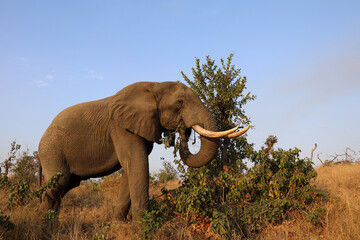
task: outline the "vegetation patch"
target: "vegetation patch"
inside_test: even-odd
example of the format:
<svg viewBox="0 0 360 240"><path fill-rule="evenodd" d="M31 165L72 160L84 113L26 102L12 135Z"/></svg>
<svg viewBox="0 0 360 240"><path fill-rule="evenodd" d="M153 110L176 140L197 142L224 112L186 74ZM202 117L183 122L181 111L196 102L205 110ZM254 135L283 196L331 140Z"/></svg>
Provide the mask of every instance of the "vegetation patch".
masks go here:
<svg viewBox="0 0 360 240"><path fill-rule="evenodd" d="M219 152L216 158L211 164L198 169L186 168L179 159L175 161L181 178L182 186L172 192L164 190L165 197L157 200L157 204L153 204L154 209L150 209L144 217L156 221L151 224L158 229L160 223L167 221L181 221L196 234L200 234L204 237L208 237L214 234L230 240L235 237L247 238L252 237L259 233L269 225L281 224L285 220L289 219L291 212L298 211L312 224L320 226L324 216L325 208L312 211L310 207L315 201L326 201L328 194L309 183L317 177L311 161L307 158L303 159L299 157L300 150L296 148L287 150L273 148L278 139L274 136L269 136L260 150L255 150L252 144L248 143L246 137L239 137L235 139L226 139L220 140ZM221 58L221 67L215 66L215 61L207 57L206 63L201 65L199 59L196 59L196 67L192 69L193 80L191 80L182 72L185 80L198 95L215 117L220 130L229 129L241 123L250 124L250 119L241 108L248 102L253 100L257 97L249 92L245 93L247 79L240 75L240 69L236 69L231 63L233 55L231 53L226 62ZM175 159L179 143L176 141L174 155ZM147 237L150 232L146 223L143 228L147 228ZM173 142L175 139L167 139L163 142ZM246 166L245 161L249 163L251 167ZM161 216L157 213L161 208ZM156 215L152 219L151 212ZM168 138L175 135L171 133Z"/></svg>
<svg viewBox="0 0 360 240"><path fill-rule="evenodd" d="M172 192L164 191L165 195L160 199L153 199L152 208L144 215L143 222L147 232L147 237L150 232L149 227L154 225L154 229L158 229L160 223L167 221L183 221L196 232L200 232L206 236L211 232L231 239L234 235L248 238L258 234L269 225L281 224L285 220L289 219L291 211L299 211L305 220L316 226L322 226L326 212L325 207L312 210L310 206L315 202L326 201L330 197L328 193L309 183L317 176L310 160L299 158L299 149L284 150L280 149L268 151L264 148L258 151L251 150L248 154L251 161L256 163L244 172L239 170L237 166L233 166L227 171L213 171L218 168L216 161L209 165L198 169L187 168L183 173L182 186ZM185 169L179 161L179 169ZM153 221L148 225L150 219Z"/></svg>

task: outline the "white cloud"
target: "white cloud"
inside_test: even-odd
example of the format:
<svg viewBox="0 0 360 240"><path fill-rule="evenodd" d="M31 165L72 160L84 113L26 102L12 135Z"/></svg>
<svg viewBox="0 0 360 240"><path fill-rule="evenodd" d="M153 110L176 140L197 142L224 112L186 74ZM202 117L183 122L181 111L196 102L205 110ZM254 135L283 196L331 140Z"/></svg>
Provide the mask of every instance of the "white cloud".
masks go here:
<svg viewBox="0 0 360 240"><path fill-rule="evenodd" d="M48 83L44 81L40 80L35 80L34 83L37 87L44 87L48 85Z"/></svg>
<svg viewBox="0 0 360 240"><path fill-rule="evenodd" d="M45 79L50 80L54 78L54 76L50 74L49 74L45 76Z"/></svg>
<svg viewBox="0 0 360 240"><path fill-rule="evenodd" d="M38 87L44 87L49 85L49 80L51 80L55 78L55 76L51 74L47 74L44 78L43 80L36 80L32 82Z"/></svg>
<svg viewBox="0 0 360 240"><path fill-rule="evenodd" d="M28 59L24 57L19 57L19 59L22 65L26 67L29 67L30 65Z"/></svg>
<svg viewBox="0 0 360 240"><path fill-rule="evenodd" d="M86 77L90 79L104 80L103 76L96 74L95 71L94 71L90 69L86 69L84 70L90 74Z"/></svg>

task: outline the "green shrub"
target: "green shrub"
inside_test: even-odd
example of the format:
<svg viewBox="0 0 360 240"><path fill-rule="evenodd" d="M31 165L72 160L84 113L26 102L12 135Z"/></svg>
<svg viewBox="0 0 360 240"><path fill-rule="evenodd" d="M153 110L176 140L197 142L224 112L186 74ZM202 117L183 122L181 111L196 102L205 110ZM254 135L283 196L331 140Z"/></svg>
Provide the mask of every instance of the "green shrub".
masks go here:
<svg viewBox="0 0 360 240"><path fill-rule="evenodd" d="M0 189L6 189L10 187L11 183L9 180L9 178L5 175L0 173Z"/></svg>
<svg viewBox="0 0 360 240"><path fill-rule="evenodd" d="M234 238L234 235L246 238L250 238L269 224L279 224L287 218L292 211L300 211L307 215L309 211L309 205L318 200L326 199L326 193L310 185L310 181L316 177L316 173L309 159L299 157L300 150L296 148L287 150L279 149L273 150L277 140L277 136L269 136L260 150L256 151L253 144L247 142L246 135L232 139L219 139L219 150L215 160L206 166L196 169L188 168L179 160L175 160L182 182L182 186L174 191L164 199L160 199L157 204L162 207L162 211L167 213L168 218L185 216L188 226L200 224L204 220L210 220L210 230L227 238ZM216 120L219 130L226 130L240 124L250 124L250 119L245 113L243 106L257 98L246 90L247 78L240 75L241 69L235 67L232 63L233 54L230 54L226 62L222 59L219 67L208 55L204 64L200 64L200 60L196 58L196 66L192 69L193 79L189 78L182 72L185 81L197 94ZM174 158L179 148L179 142L174 140L175 133L169 133L164 140L166 147L174 145ZM310 215L315 219L320 214L316 212ZM253 164L251 168L246 167L245 161ZM147 212L147 218L151 219L151 212Z"/></svg>
<svg viewBox="0 0 360 240"><path fill-rule="evenodd" d="M19 180L15 183L14 183L10 189L9 200L9 205L12 206L23 205L27 202L26 201L30 199L32 195L32 192L29 185L26 181L20 180Z"/></svg>
<svg viewBox="0 0 360 240"><path fill-rule="evenodd" d="M54 219L56 217L57 213L56 211L50 209L48 210L44 213L44 215L45 219L50 220Z"/></svg>
<svg viewBox="0 0 360 240"><path fill-rule="evenodd" d="M304 218L316 226L321 226L325 209L310 211L309 205L317 201L326 200L329 194L309 184L317 175L309 159L299 157L300 152L298 148L286 150L281 149L273 150L273 143L270 148L263 148L256 152L250 144L246 149L247 159L255 164L246 170L243 165L234 164L229 171L219 170L219 161L214 161L207 166L198 169L186 168L180 161L176 161L183 180L182 186L170 194L165 190L165 197L159 201L155 201L156 210L146 212L146 232L151 232L159 228L162 222L173 217L186 215L188 224L199 224L199 219L211 219L211 231L227 238L233 238L234 234L244 237L250 237L257 233L270 224L280 224L289 217L289 212L296 211L304 213Z"/></svg>
<svg viewBox="0 0 360 240"><path fill-rule="evenodd" d="M324 222L324 219L326 215L327 211L327 209L323 207L315 209L312 211L308 212L305 218L306 221L309 222L315 226L322 226Z"/></svg>
<svg viewBox="0 0 360 240"><path fill-rule="evenodd" d="M24 205L36 197L41 197L42 194L46 189L56 187L57 184L59 179L62 174L63 173L59 172L54 175L49 181L43 184L40 188L33 190L31 189L29 184L27 181L21 180L16 180L18 181L12 183L11 185L8 203L10 207L17 206L21 205L20 206Z"/></svg>
<svg viewBox="0 0 360 240"><path fill-rule="evenodd" d="M6 215L2 212L0 212L0 227L6 230L9 230L14 228L14 223L10 221L10 217Z"/></svg>
<svg viewBox="0 0 360 240"><path fill-rule="evenodd" d="M165 183L171 180L177 179L177 172L175 168L171 165L171 163L165 161L162 163L163 167L163 168L158 171L151 174L150 173L149 179L150 177L150 182L155 183Z"/></svg>
<svg viewBox="0 0 360 240"><path fill-rule="evenodd" d="M170 213L168 206L168 205L163 202L157 202L154 198L150 200L149 209L144 212L143 216L139 219L141 224L142 224L142 228L141 237L143 238L147 238L151 237L154 232L159 229L162 223L166 220L167 220Z"/></svg>

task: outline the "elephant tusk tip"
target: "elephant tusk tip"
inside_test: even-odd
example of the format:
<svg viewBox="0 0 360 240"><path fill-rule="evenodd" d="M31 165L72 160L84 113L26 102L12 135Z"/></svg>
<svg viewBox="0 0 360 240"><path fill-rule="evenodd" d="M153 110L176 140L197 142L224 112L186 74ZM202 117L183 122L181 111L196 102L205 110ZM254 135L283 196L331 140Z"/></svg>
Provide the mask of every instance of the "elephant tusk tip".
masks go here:
<svg viewBox="0 0 360 240"><path fill-rule="evenodd" d="M241 130L237 132L233 133L227 135L226 138L233 138L238 137L245 133L246 132L247 132L250 127L249 125L247 126Z"/></svg>

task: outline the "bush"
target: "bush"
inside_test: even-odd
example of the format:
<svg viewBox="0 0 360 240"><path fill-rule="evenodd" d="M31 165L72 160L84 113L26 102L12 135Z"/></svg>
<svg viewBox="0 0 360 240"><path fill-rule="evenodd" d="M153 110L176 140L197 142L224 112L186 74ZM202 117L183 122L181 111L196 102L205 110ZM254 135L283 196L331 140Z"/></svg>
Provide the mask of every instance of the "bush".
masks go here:
<svg viewBox="0 0 360 240"><path fill-rule="evenodd" d="M0 212L0 227L6 230L9 230L14 228L14 223L13 223L10 221L10 217L6 215L2 212Z"/></svg>
<svg viewBox="0 0 360 240"><path fill-rule="evenodd" d="M156 182L165 183L171 180L177 179L177 172L175 168L171 165L171 163L165 161L161 164L163 164L163 168L153 174L150 174L150 181L156 183Z"/></svg>
<svg viewBox="0 0 360 240"><path fill-rule="evenodd" d="M8 177L5 175L0 173L0 189L6 189L10 186L11 182L10 182Z"/></svg>
<svg viewBox="0 0 360 240"><path fill-rule="evenodd" d="M38 152L34 152L32 156L28 150L24 151L20 153L21 145L17 144L15 140L11 144L11 148L9 152L9 157L0 165L5 169L4 174L0 174L0 188L9 187L11 182L15 182L19 183L21 182L25 184L32 185L36 185L38 177L39 162L36 158Z"/></svg>
<svg viewBox="0 0 360 240"><path fill-rule="evenodd" d="M16 182L12 182L11 185L8 203L10 207L19 206L25 205L27 203L36 197L41 197L42 194L46 189L56 187L57 184L59 179L62 174L63 173L59 172L54 175L49 181L43 184L40 188L32 190L28 182L23 180L17 180Z"/></svg>
<svg viewBox="0 0 360 240"><path fill-rule="evenodd" d="M39 167L39 162L35 159L34 155L38 154L36 152L32 155L30 155L28 150L22 152L22 154L15 159L15 162L11 170L12 174L12 178L13 178L17 181L23 181L34 185L37 183L38 175L37 175Z"/></svg>
<svg viewBox="0 0 360 240"><path fill-rule="evenodd" d="M160 202L158 202L154 199L152 199L151 201L150 199L149 209L145 211L140 221L143 227L141 235L142 238L149 238L154 232L160 228L162 222L168 218L169 212L167 209L167 205Z"/></svg>
<svg viewBox="0 0 360 240"><path fill-rule="evenodd" d="M11 189L10 187L9 201L9 205L11 206L15 206L20 205L20 206L24 205L27 201L28 200L32 198L32 192L28 183L27 182L22 180L18 180L17 182L13 183Z"/></svg>
<svg viewBox="0 0 360 240"><path fill-rule="evenodd" d="M243 165L233 165L228 172L216 170L218 162L214 161L207 166L197 169L185 168L179 161L178 163L183 179L183 185L171 193L165 191L165 197L156 203L157 209L161 209L161 218L157 217L159 212L146 212L146 219L155 219L157 224L153 223L145 227L154 226L158 229L160 223L173 217L187 215L187 225L198 225L210 220L209 228L213 232L231 239L234 234L243 237L250 237L263 229L270 224L280 224L289 217L289 212L298 211L303 213L304 218L315 226L320 226L325 210L316 210L312 213L308 206L316 200L327 200L328 194L309 184L317 176L310 159L303 159L299 157L300 150L296 148L287 150L280 149L272 150L273 145L269 148L264 147L256 152L250 145L246 150L250 161L254 163L253 167L244 172ZM201 227L194 227L195 231ZM151 214L157 215L152 218Z"/></svg>

